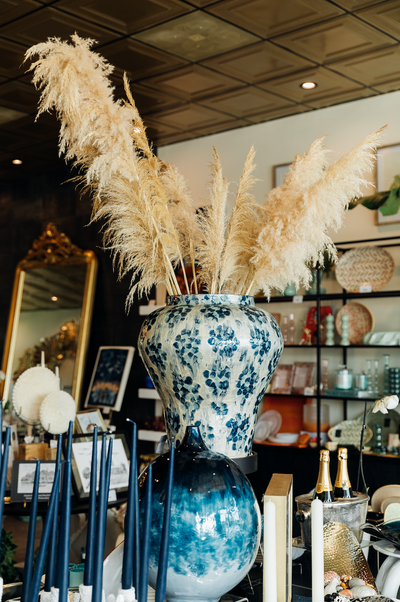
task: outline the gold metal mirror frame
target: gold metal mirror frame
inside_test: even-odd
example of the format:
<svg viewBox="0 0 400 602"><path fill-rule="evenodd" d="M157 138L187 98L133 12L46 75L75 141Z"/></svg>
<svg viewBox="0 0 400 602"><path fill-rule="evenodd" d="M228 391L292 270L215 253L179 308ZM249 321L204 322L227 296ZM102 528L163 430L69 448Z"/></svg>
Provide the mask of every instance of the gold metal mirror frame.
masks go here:
<svg viewBox="0 0 400 602"><path fill-rule="evenodd" d="M70 239L64 234L59 232L53 223L49 223L40 237L33 244L26 257L17 264L3 356L2 370L5 374L5 379L2 383L2 399L7 401L10 391L10 387L13 375L13 365L24 286L27 271L36 268L43 268L52 266L87 264L79 326L77 347L73 372L71 396L75 399L78 410L80 402L85 359L88 346L98 262L94 253L89 250L83 251L71 243Z"/></svg>

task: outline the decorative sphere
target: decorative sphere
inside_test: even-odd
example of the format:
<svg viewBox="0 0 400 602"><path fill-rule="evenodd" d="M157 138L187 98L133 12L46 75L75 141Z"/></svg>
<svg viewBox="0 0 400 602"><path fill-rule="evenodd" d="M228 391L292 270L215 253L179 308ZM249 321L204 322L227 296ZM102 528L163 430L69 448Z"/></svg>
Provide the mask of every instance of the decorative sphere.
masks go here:
<svg viewBox="0 0 400 602"><path fill-rule="evenodd" d="M166 597L168 601L216 601L225 593L230 590L246 576L253 564L260 544L261 520L258 504L249 481L233 461L219 453L208 451L202 440L198 427L187 427L186 434L175 455L174 474ZM149 570L149 584L156 588L159 555L167 482L169 454L164 454L156 459L153 465L153 488ZM147 470L140 477L140 498L142 520L145 506Z"/></svg>

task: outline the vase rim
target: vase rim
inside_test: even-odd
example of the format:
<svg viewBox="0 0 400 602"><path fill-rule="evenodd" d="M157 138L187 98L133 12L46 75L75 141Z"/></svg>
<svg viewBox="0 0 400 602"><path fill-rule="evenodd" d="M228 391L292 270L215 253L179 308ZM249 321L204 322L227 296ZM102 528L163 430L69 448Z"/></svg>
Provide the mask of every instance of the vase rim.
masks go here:
<svg viewBox="0 0 400 602"><path fill-rule="evenodd" d="M205 294L175 295L167 296L167 305L177 305L181 304L190 305L196 305L205 303L224 304L253 305L255 304L253 296L237 294L231 294L225 293L219 294L203 293Z"/></svg>

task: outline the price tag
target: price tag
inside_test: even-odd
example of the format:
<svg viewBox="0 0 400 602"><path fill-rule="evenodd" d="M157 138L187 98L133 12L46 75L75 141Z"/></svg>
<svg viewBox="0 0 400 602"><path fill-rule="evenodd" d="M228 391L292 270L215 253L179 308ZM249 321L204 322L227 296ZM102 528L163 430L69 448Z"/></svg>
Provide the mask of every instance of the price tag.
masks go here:
<svg viewBox="0 0 400 602"><path fill-rule="evenodd" d="M303 301L303 296L301 295L296 295L294 296L293 297L293 303L302 303Z"/></svg>
<svg viewBox="0 0 400 602"><path fill-rule="evenodd" d="M362 293L368 293L372 292L372 286L370 285L361 285L359 288L359 292Z"/></svg>
<svg viewBox="0 0 400 602"><path fill-rule="evenodd" d="M117 498L116 490L110 490L109 493L108 498L108 502L114 502L118 499Z"/></svg>

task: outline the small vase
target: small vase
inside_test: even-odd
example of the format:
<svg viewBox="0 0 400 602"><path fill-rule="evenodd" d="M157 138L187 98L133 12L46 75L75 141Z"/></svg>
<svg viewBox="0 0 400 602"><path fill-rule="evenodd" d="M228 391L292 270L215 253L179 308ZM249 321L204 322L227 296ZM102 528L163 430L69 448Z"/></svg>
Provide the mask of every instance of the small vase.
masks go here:
<svg viewBox="0 0 400 602"><path fill-rule="evenodd" d="M208 448L231 457L243 457L251 454L258 407L282 353L283 345L282 334L276 321L272 316L255 305L253 297L237 295L222 295L200 294L169 297L166 307L153 312L145 319L139 336L138 347L143 361L162 400L166 427L169 437L175 436L177 445L182 441L187 425L197 425Z"/></svg>
<svg viewBox="0 0 400 602"><path fill-rule="evenodd" d="M232 589L246 576L253 564L260 544L261 528L261 518L258 504L249 481L234 462L221 454L209 451L203 441L198 427L188 426L184 438L175 455L168 564L166 597L169 602L217 602L222 595ZM153 476L152 513L150 539L149 584L155 589L157 579L158 563L167 481L169 453L158 457L152 465ZM146 470L140 477L140 503L142 520L147 492L146 481L148 474Z"/></svg>
<svg viewBox="0 0 400 602"><path fill-rule="evenodd" d="M289 285L285 288L284 293L285 296L292 296L296 295L297 292L295 287L293 283L289 283Z"/></svg>
<svg viewBox="0 0 400 602"><path fill-rule="evenodd" d="M306 291L306 295L316 295L318 291L317 290L317 279L318 275L317 270L312 270L312 280L310 288ZM326 294L326 289L320 284L320 294ZM322 279L322 271L321 273L321 281Z"/></svg>

